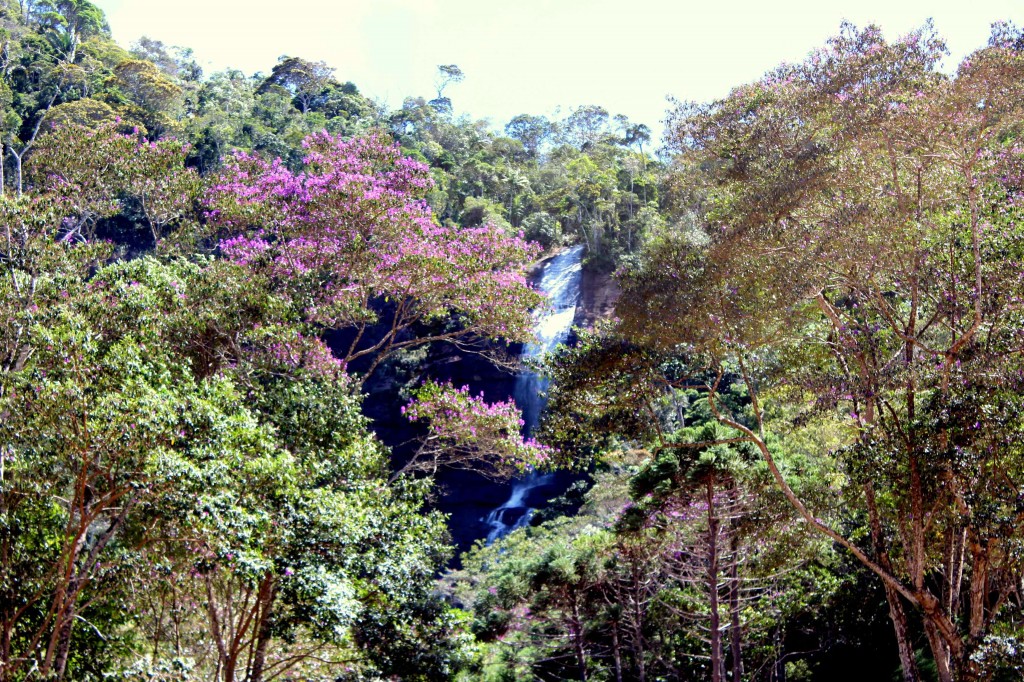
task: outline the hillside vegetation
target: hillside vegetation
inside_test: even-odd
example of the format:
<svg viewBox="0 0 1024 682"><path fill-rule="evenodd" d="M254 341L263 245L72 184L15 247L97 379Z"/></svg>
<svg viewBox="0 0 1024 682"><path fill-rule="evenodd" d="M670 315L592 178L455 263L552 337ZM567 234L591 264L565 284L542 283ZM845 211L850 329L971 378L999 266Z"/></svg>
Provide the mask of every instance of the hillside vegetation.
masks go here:
<svg viewBox="0 0 1024 682"><path fill-rule="evenodd" d="M1024 231L1024 35L1005 23L952 74L937 68L946 48L930 25L890 42L874 27L843 26L822 48L710 103L674 102L658 154L648 126L587 103L557 121L524 112L501 130L456 112L460 67L440 64L434 97L409 97L393 111L365 97L329 65L286 55L262 74L204 73L189 50L144 38L127 50L112 41L103 13L87 0L0 1L0 682L39 680L758 680L1016 681L1024 672ZM514 370L509 349L531 340L532 312L544 302L527 277L538 258L583 243L589 272L613 273L622 292L614 314L547 359L550 399L540 431L526 438L516 405L436 378L436 358L480 354ZM437 473L455 467L499 479L553 466L576 470L582 479L522 529L454 558L447 518L437 511ZM404 414L417 441L390 452L367 414L369 390Z"/></svg>

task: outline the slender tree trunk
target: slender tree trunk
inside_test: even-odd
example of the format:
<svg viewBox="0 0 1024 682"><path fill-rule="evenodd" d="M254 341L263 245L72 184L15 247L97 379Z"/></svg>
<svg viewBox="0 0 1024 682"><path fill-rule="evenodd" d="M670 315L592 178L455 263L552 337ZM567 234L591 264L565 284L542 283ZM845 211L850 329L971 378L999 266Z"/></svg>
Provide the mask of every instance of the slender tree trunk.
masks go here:
<svg viewBox="0 0 1024 682"><path fill-rule="evenodd" d="M945 613L953 614L959 611L961 589L963 580L965 553L967 534L966 528L953 528L949 531L950 535L946 563L945 590Z"/></svg>
<svg viewBox="0 0 1024 682"><path fill-rule="evenodd" d="M707 533L708 541L707 564L707 588L709 593L711 662L712 670L712 682L724 682L725 663L722 644L718 589L719 575L719 558L718 543L719 521L716 515L714 500L714 479L709 476L706 482L706 494L708 529Z"/></svg>
<svg viewBox="0 0 1024 682"><path fill-rule="evenodd" d="M2 627L2 632L0 632L0 682L7 682L11 679L8 673L11 663L11 637L14 624L5 618Z"/></svg>
<svg viewBox="0 0 1024 682"><path fill-rule="evenodd" d="M939 682L953 682L953 676L951 668L951 660L949 648L945 641L934 624L926 618L924 623L924 627L936 667Z"/></svg>
<svg viewBox="0 0 1024 682"><path fill-rule="evenodd" d="M224 661L222 670L223 682L235 682L236 677L236 655L233 651Z"/></svg>
<svg viewBox="0 0 1024 682"><path fill-rule="evenodd" d="M903 682L919 682L920 676L910 638L907 617L898 593L887 584L884 587L890 616L896 636Z"/></svg>
<svg viewBox="0 0 1024 682"><path fill-rule="evenodd" d="M68 604L62 618L58 632L57 645L54 661L54 675L56 679L60 680L64 679L67 664L70 652L71 640L74 621L77 615L77 610L75 602Z"/></svg>
<svg viewBox="0 0 1024 682"><path fill-rule="evenodd" d="M646 649L643 628L645 619L643 606L644 602L643 588L644 582L644 567L642 562L634 552L630 557L631 587L630 591L631 597L631 615L632 643L638 682L646 682L646 666L645 653Z"/></svg>
<svg viewBox="0 0 1024 682"><path fill-rule="evenodd" d="M633 648L635 663L637 671L637 678L638 682L646 682L646 673L645 648L643 636L643 621L639 613L634 613L633 634Z"/></svg>
<svg viewBox="0 0 1024 682"><path fill-rule="evenodd" d="M67 56L68 64L74 64L77 56L77 49L79 41L78 33L73 23L68 28L70 50Z"/></svg>
<svg viewBox="0 0 1024 682"><path fill-rule="evenodd" d="M786 682L785 654L784 649L784 641L781 628L776 628L773 636L776 659L773 665L771 678L772 682Z"/></svg>
<svg viewBox="0 0 1024 682"><path fill-rule="evenodd" d="M612 633L613 655L616 682L622 682L623 678L622 673L621 646L619 632L619 625L617 621L612 623Z"/></svg>
<svg viewBox="0 0 1024 682"><path fill-rule="evenodd" d="M70 640L75 612L74 604L77 597L79 582L77 567L85 541L88 523L80 519L78 529L70 524L65 532L76 533L66 551L66 562L63 574L58 577L59 582L51 603L50 612L53 616L52 629L40 669L41 677L48 679L60 679L63 674L70 648ZM81 509L82 518L86 515L86 511Z"/></svg>
<svg viewBox="0 0 1024 682"><path fill-rule="evenodd" d="M229 622L222 623L221 615L218 611L213 585L214 578L208 574L205 578L207 602L207 608L211 634L218 653L216 673L214 679L224 682L234 682L234 671L233 652L229 650L227 642Z"/></svg>
<svg viewBox="0 0 1024 682"><path fill-rule="evenodd" d="M82 518L78 538L75 542L69 561L66 583L58 593L56 617L54 624L56 639L56 646L51 648L54 654L52 671L55 677L59 680L64 678L70 651L71 639L74 623L77 617L78 600L81 593L88 585L99 563L99 558L116 535L134 506L135 500L130 498L123 501L120 513L110 521L108 526L94 541L93 545L83 554L88 529L97 520L87 504L81 504Z"/></svg>
<svg viewBox="0 0 1024 682"><path fill-rule="evenodd" d="M740 583L738 574L739 552L739 539L734 527L731 543L732 558L729 571L729 600L730 622L730 650L732 661L732 682L742 682L744 673L742 655L742 633L740 617Z"/></svg>
<svg viewBox="0 0 1024 682"><path fill-rule="evenodd" d="M267 649L271 636L271 627L272 621L271 614L276 594L273 574L268 572L261 583L258 597L260 605L260 615L256 625L257 631L257 638L252 667L247 682L262 682L265 666Z"/></svg>
<svg viewBox="0 0 1024 682"><path fill-rule="evenodd" d="M906 614L898 592L888 584L883 582L890 616L894 628L901 665L903 682L919 682L920 676L911 642ZM892 572L892 565L885 543L873 487L869 482L864 488L868 511L873 549L880 565L888 571Z"/></svg>
<svg viewBox="0 0 1024 682"><path fill-rule="evenodd" d="M570 623L570 636L572 640L574 651L577 661L578 670L581 682L586 682L588 679L588 673L586 655L583 639L584 635L583 628L582 619L579 612L579 601L576 594L572 594L570 597L572 601L572 619Z"/></svg>
<svg viewBox="0 0 1024 682"><path fill-rule="evenodd" d="M17 196L21 197L23 193L23 181L22 164L24 155L30 151L34 144L47 114L54 104L59 93L59 91L53 94L45 107L36 124L29 139L22 147L21 152L15 152L12 144L10 151L16 162L16 178Z"/></svg>
<svg viewBox="0 0 1024 682"><path fill-rule="evenodd" d="M984 636L986 628L986 599L989 589L989 554L988 547L980 541L972 540L970 546L972 561L969 600L969 635L974 640L979 640Z"/></svg>
<svg viewBox="0 0 1024 682"><path fill-rule="evenodd" d="M11 153L15 160L15 177L17 196L20 197L23 195L23 185L22 162L22 155L24 151L20 155L11 148Z"/></svg>

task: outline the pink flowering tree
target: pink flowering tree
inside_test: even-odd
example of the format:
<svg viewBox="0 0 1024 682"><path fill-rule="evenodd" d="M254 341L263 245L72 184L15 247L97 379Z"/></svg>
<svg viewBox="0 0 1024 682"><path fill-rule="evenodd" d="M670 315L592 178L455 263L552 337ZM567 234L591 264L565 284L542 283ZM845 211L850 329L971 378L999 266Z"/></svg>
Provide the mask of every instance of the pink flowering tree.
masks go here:
<svg viewBox="0 0 1024 682"><path fill-rule="evenodd" d="M503 477L525 472L530 469L550 466L554 450L530 438L524 438L521 433L524 422L518 409L512 400L487 404L482 395L473 396L466 385L458 389L449 383L441 384L429 381L416 391L414 399L401 410L408 420L427 424L428 434L413 457L393 478L408 472L419 471L436 472L439 467L471 468L496 477Z"/></svg>
<svg viewBox="0 0 1024 682"><path fill-rule="evenodd" d="M225 257L250 269L254 276L294 309L299 318L314 330L350 330L352 339L340 359L346 364L365 358L364 379L385 359L403 349L439 340L462 344L473 339L528 340L531 327L530 310L540 304L543 298L531 288L522 272L539 251L535 246L494 226L467 228L438 225L424 198L432 185L427 166L402 156L398 147L378 135L346 141L323 132L303 141L307 151L302 172L291 171L280 160L270 161L248 154L236 154L210 192L207 217ZM429 324L427 335L412 335L413 326Z"/></svg>

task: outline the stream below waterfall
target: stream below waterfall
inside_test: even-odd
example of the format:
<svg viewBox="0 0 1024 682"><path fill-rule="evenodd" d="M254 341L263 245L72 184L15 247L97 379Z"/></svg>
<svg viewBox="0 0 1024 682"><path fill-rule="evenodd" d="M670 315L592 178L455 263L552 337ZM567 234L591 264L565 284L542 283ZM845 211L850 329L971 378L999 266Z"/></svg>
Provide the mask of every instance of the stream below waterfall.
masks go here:
<svg viewBox="0 0 1024 682"><path fill-rule="evenodd" d="M538 359L568 339L580 297L580 291L584 245L578 245L554 257L545 264L537 286L549 299L550 307L540 311L535 316L534 333L538 341L524 346L520 357L524 360ZM489 513L484 521L488 528L487 539L488 544L517 528L527 525L538 501L531 499L531 493L548 485L554 475L532 472L513 483L508 499ZM547 387L547 379L529 371L523 371L516 379L514 397L523 415L525 435L529 435L538 424L545 400L544 393Z"/></svg>

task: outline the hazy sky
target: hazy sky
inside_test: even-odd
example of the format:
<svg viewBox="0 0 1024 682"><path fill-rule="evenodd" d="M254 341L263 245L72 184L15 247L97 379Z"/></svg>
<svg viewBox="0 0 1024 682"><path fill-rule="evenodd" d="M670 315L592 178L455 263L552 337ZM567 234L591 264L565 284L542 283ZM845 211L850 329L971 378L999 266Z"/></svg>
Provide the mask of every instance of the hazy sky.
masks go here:
<svg viewBox="0 0 1024 682"><path fill-rule="evenodd" d="M489 119L499 126L518 113L551 115L584 104L598 104L658 130L666 108L665 97L704 100L724 94L731 87L756 78L782 61L798 61L836 32L843 18L860 25L877 22L891 40L931 18L947 40L955 62L986 42L991 22L1008 19L1024 24L1024 0L931 0L865 0L838 2L827 0L700 0L381 0L94 0L107 14L115 38L126 46L143 34L170 44L192 47L207 73L229 66L248 72L269 72L281 54L325 61L337 69L338 80L351 80L366 94L396 107L408 95L432 97L437 64L458 64L467 78L447 91L456 112Z"/></svg>

